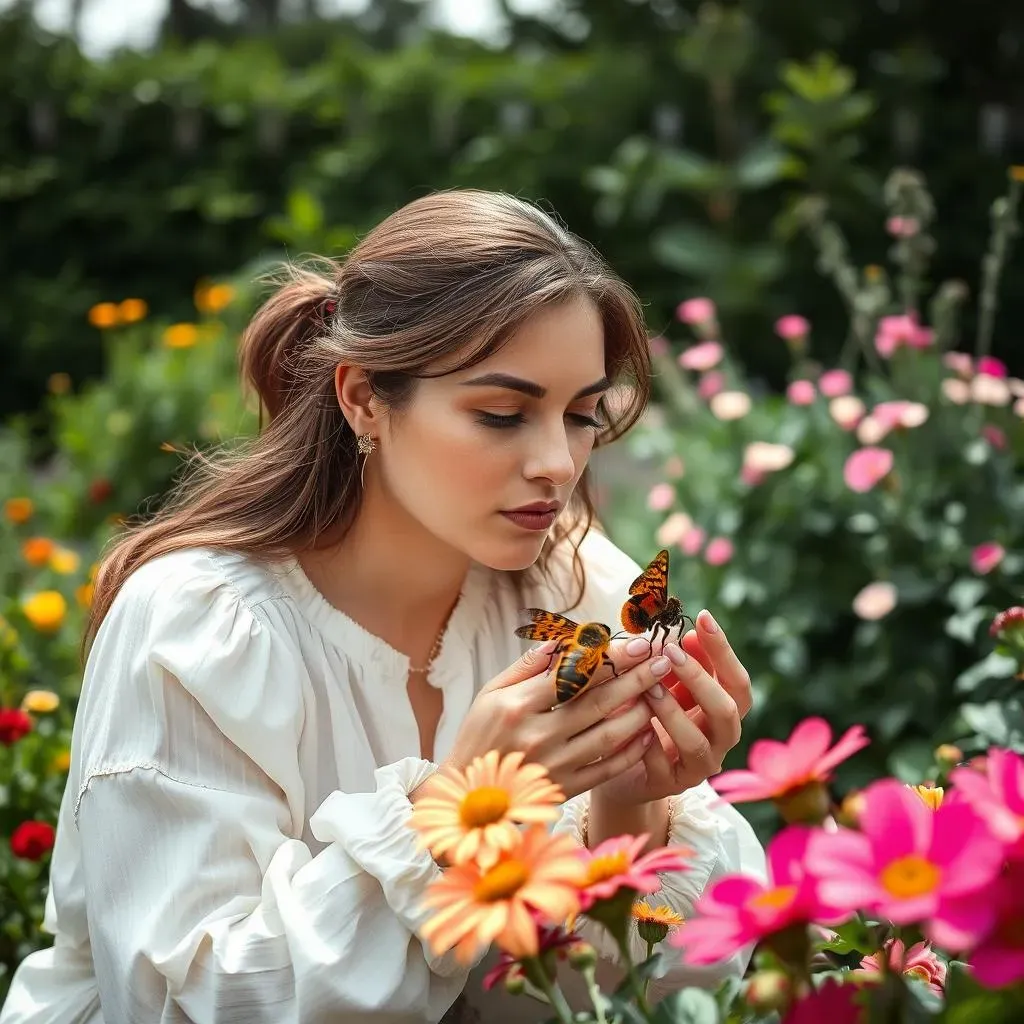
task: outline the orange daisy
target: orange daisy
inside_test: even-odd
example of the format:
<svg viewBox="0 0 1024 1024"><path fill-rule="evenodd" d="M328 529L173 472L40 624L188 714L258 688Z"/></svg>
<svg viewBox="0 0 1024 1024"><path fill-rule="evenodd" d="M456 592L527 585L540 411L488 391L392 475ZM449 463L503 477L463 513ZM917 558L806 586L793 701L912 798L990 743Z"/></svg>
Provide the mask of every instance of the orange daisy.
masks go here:
<svg viewBox="0 0 1024 1024"><path fill-rule="evenodd" d="M634 902L632 909L632 916L637 926L639 935L645 942L656 943L664 940L670 930L678 927L684 923L682 916L668 906L663 904L652 906L645 900L641 899Z"/></svg>
<svg viewBox="0 0 1024 1024"><path fill-rule="evenodd" d="M495 865L485 869L474 863L451 866L428 889L423 906L435 912L420 930L435 956L454 948L457 960L467 965L493 942L516 959L539 954L538 919L560 923L579 910L579 888L586 880L586 868L579 856L575 839L565 834L550 835L543 825L534 825L523 831L515 830L516 844L502 851Z"/></svg>
<svg viewBox="0 0 1024 1024"><path fill-rule="evenodd" d="M504 756L493 750L472 762L464 771L452 770L432 776L423 797L416 801L409 824L420 833L420 844L438 858L445 856L453 863L462 864L474 859L484 870L494 865L502 851L511 849L518 840L518 824L540 824L556 820L564 797L562 790L548 779L546 768L536 764L523 764L524 755L518 751Z"/></svg>

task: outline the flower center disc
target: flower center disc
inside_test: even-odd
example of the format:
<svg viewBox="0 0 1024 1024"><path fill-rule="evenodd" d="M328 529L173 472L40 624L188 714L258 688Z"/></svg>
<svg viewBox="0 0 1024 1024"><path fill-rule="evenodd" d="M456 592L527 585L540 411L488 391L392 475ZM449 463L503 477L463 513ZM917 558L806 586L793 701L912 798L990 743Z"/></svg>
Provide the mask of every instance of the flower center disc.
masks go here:
<svg viewBox="0 0 1024 1024"><path fill-rule="evenodd" d="M777 910L785 908L793 902L797 893L797 886L790 885L776 887L751 898L748 902L749 907L754 910Z"/></svg>
<svg viewBox="0 0 1024 1024"><path fill-rule="evenodd" d="M596 857L590 860L587 866L588 870L587 884L592 885L615 877L628 872L630 865L627 855L620 851Z"/></svg>
<svg viewBox="0 0 1024 1024"><path fill-rule="evenodd" d="M474 895L478 902L493 902L510 898L525 884L529 877L529 868L518 860L507 860L498 864L483 875L474 886Z"/></svg>
<svg viewBox="0 0 1024 1024"><path fill-rule="evenodd" d="M939 883L942 874L937 866L925 858L917 854L912 854L893 861L885 867L881 874L880 880L882 885L890 894L899 898L912 898L934 891Z"/></svg>
<svg viewBox="0 0 1024 1024"><path fill-rule="evenodd" d="M463 824L470 828L479 828L500 821L508 811L510 804L508 793L503 789L496 787L481 787L468 792L460 804L460 817Z"/></svg>

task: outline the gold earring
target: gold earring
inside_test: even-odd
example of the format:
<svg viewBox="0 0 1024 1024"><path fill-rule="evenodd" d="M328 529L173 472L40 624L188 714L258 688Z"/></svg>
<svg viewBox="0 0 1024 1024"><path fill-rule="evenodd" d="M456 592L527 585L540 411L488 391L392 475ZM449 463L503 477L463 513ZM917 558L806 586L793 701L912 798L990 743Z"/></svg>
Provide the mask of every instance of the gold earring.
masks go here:
<svg viewBox="0 0 1024 1024"><path fill-rule="evenodd" d="M376 447L374 437L369 434L363 434L358 436L357 441L357 447L358 453L364 456L368 456L374 452Z"/></svg>

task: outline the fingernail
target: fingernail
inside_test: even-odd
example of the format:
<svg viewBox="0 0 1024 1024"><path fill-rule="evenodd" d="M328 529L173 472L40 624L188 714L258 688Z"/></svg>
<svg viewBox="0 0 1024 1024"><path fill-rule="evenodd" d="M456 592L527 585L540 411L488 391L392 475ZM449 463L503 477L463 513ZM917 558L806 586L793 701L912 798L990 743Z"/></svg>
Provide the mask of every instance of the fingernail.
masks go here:
<svg viewBox="0 0 1024 1024"><path fill-rule="evenodd" d="M647 693L655 699L660 699L664 697L666 692L665 687L660 683L656 683L648 689Z"/></svg>
<svg viewBox="0 0 1024 1024"><path fill-rule="evenodd" d="M670 670L671 666L669 661L666 657L659 656L651 661L649 665L651 674L657 678L666 675Z"/></svg>
<svg viewBox="0 0 1024 1024"><path fill-rule="evenodd" d="M668 644L665 649L665 653L670 660L677 666L682 666L686 663L687 657L686 653L677 644Z"/></svg>
<svg viewBox="0 0 1024 1024"><path fill-rule="evenodd" d="M703 610L700 614L702 628L708 633L712 634L718 632L719 628L715 620L707 610Z"/></svg>
<svg viewBox="0 0 1024 1024"><path fill-rule="evenodd" d="M649 650L650 646L649 642L642 638L635 638L627 643L625 650L628 655L635 656L645 653Z"/></svg>

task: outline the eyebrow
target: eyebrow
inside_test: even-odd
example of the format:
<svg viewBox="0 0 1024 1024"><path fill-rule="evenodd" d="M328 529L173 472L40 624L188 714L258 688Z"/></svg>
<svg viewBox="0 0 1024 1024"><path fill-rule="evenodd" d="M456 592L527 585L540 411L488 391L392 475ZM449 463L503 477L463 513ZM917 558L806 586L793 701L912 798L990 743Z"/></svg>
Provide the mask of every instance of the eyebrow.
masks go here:
<svg viewBox="0 0 1024 1024"><path fill-rule="evenodd" d="M491 373L463 382L463 386L486 386L503 388L516 391L537 399L543 398L547 393L547 389L532 381L501 373ZM575 393L574 400L605 392L611 387L611 380L606 376Z"/></svg>

